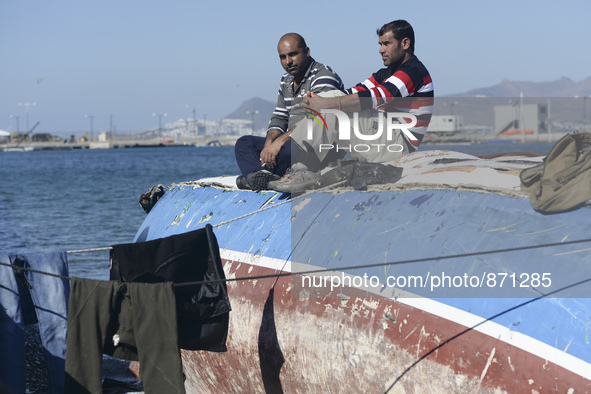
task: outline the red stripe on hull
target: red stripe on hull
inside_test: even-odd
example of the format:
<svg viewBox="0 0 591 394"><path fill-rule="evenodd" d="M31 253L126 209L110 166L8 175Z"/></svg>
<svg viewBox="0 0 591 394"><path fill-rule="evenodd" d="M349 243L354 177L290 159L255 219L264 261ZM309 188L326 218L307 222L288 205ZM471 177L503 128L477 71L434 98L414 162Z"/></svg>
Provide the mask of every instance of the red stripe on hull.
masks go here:
<svg viewBox="0 0 591 394"><path fill-rule="evenodd" d="M409 367L422 356L464 330L466 327L395 301L366 293L358 289L346 289L346 296L327 298L298 298L292 293L294 276L227 283L232 305L227 354L183 351L183 360L189 392L337 392L342 393L383 392ZM591 390L591 382L563 368L475 330L471 330L439 348L407 372L397 384L407 392L493 392L498 389L513 392L566 392L572 388L576 393ZM227 278L272 274L278 271L242 263L224 261Z"/></svg>

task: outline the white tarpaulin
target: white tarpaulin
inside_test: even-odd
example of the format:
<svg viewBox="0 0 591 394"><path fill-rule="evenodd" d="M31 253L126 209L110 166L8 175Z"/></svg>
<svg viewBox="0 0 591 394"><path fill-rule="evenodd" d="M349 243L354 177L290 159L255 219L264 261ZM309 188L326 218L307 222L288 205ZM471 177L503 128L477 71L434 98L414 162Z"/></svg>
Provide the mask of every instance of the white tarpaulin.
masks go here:
<svg viewBox="0 0 591 394"><path fill-rule="evenodd" d="M0 137L10 136L11 134L10 132L6 131L0 129Z"/></svg>

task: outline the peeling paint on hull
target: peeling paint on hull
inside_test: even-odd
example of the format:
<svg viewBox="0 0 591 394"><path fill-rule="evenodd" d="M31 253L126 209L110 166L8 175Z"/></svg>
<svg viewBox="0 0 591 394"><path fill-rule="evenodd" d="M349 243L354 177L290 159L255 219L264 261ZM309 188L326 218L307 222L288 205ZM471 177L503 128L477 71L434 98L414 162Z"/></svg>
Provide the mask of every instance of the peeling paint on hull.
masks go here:
<svg viewBox="0 0 591 394"><path fill-rule="evenodd" d="M340 295L333 293L302 299L294 278L284 277L228 282L232 308L227 353L183 352L188 392L384 392L408 369L390 392L591 392L591 350L587 333L591 316L591 300L582 298L545 298L509 312L483 324L484 320L522 303L528 298L479 298L453 297L392 299L386 291L345 288ZM206 216L210 224L226 223L215 228L228 279L320 268L337 268L353 263L371 263L460 254L470 252L577 239L591 233L591 209L585 208L565 214L544 216L533 211L524 197L451 189L422 189L414 184L421 177L411 172L413 187L408 190L380 190L364 192L315 193L300 200L232 221L236 217L282 202L280 195L200 186L176 186L158 202L138 232L136 240L149 240L199 228L198 220ZM453 262L437 261L448 272L482 269L492 272L558 266L573 274L556 279L566 282L591 275L580 266L589 260L589 253L581 244L558 249L523 250L511 255L492 255ZM417 273L419 265L367 268L366 273L380 278L400 272ZM540 294L529 289L515 297L534 297ZM344 270L345 275L362 275L358 270ZM432 174L434 169L422 164L424 171Z"/></svg>
<svg viewBox="0 0 591 394"><path fill-rule="evenodd" d="M288 392L293 393L330 392L341 393L384 392L416 359L467 328L456 323L431 315L420 310L386 298L375 298L376 306L370 309L362 308L362 314L354 313L354 299L368 295L350 293L348 302L344 302L339 298L295 300L287 290L291 285L289 278L259 280L254 288L237 281L229 286L232 308L227 354L183 351L183 362L188 378L187 386L190 392ZM473 330L444 345L410 370L401 380L393 392L418 392L431 391L455 393L460 392L529 392L533 389L543 392L550 388L562 393L573 387L576 393L591 390L591 382L538 357L533 357L522 350ZM225 271L233 277L248 276L248 265L225 260ZM250 274L261 275L273 273L270 269L256 268ZM395 311L400 321L387 320L388 311ZM529 383L534 376L534 384Z"/></svg>

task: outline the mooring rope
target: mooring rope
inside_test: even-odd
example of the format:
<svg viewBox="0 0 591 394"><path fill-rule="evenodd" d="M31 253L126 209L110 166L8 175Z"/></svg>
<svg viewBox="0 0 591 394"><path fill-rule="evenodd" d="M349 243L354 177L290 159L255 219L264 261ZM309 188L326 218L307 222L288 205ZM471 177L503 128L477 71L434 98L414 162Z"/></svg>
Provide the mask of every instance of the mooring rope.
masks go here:
<svg viewBox="0 0 591 394"><path fill-rule="evenodd" d="M68 251L66 251L66 253L71 254L79 253L92 252L99 251L110 250L113 248L110 246L108 247L101 247L84 249Z"/></svg>
<svg viewBox="0 0 591 394"><path fill-rule="evenodd" d="M212 225L212 227L216 228L247 217L285 204L288 203L292 203L296 200L306 197L310 195L330 189L344 184L347 180L342 181L319 189L312 190L308 192L285 201L275 204L270 205L265 207L265 206L257 210L229 220L224 222L219 223L215 225Z"/></svg>
<svg viewBox="0 0 591 394"><path fill-rule="evenodd" d="M396 265L427 262L441 260L505 253L552 247L556 247L591 242L590 238L585 239L542 244L500 249L443 256L438 256L389 262L378 263L319 269L295 272L291 272L252 276L201 281L174 283L173 285L178 287L183 286L189 286L227 282L231 282L284 277L324 273L336 271L353 270L357 269L378 267ZM10 267L18 271L28 271L44 275L57 277L63 279L71 280L74 277L68 277L24 267L20 267L5 263L0 262L0 265Z"/></svg>
<svg viewBox="0 0 591 394"><path fill-rule="evenodd" d="M256 210L237 217L211 226L214 228L217 228L228 224L245 218L270 209L276 208L280 206L288 203L292 203L297 200L315 193L322 192L341 185L347 181L345 180L319 189L312 190L299 196L293 197L285 201L278 203L265 206ZM71 254L91 252L99 251L103 251L113 249L109 246L107 247L100 247L76 250L66 251L66 253Z"/></svg>
<svg viewBox="0 0 591 394"><path fill-rule="evenodd" d="M175 287L200 285L213 283L242 281L284 277L326 273L336 271L353 270L357 269L424 262L505 253L552 247L557 247L591 242L591 238L577 240L542 244L467 253L396 261L383 263L357 265L344 267L326 268L298 272L278 273L274 274L243 277L179 283L172 283ZM454 335L435 347L430 349L405 369L386 390L385 394L389 393L402 378L417 365L439 349L485 323L534 302L551 296L567 289L591 282L591 278L588 278L523 302L483 320L471 326ZM65 280L70 280L74 278L61 275L0 262L0 266L6 266L12 268L16 274L25 271L58 278ZM102 250L107 250L108 248L81 249L79 252ZM232 220L238 220L244 216Z"/></svg>
<svg viewBox="0 0 591 394"><path fill-rule="evenodd" d="M4 266L12 268L14 272L18 274L23 272L26 271L43 275L47 276L54 277L66 280L78 279L78 278L66 276L38 270L26 267L23 267L14 265L7 263L0 262L0 266Z"/></svg>
<svg viewBox="0 0 591 394"><path fill-rule="evenodd" d="M403 371L387 389L384 394L388 394L401 379L413 368L425 359L430 355L436 352L444 346L469 332L486 323L504 315L510 312L542 299L547 298L559 292L573 288L591 281L591 277L566 286L523 302L496 314L488 318L486 318L472 326L465 329L444 341L428 351L415 361Z"/></svg>
<svg viewBox="0 0 591 394"><path fill-rule="evenodd" d="M352 270L404 264L419 263L441 260L496 254L514 252L518 251L567 245L591 242L591 239L578 240L543 244L493 250L441 256L402 260L390 262L337 267L294 272L263 275L225 279L219 279L207 281L202 281L175 283L175 285L180 286L201 285L211 283L228 282L274 278L288 276L316 274L337 271Z"/></svg>

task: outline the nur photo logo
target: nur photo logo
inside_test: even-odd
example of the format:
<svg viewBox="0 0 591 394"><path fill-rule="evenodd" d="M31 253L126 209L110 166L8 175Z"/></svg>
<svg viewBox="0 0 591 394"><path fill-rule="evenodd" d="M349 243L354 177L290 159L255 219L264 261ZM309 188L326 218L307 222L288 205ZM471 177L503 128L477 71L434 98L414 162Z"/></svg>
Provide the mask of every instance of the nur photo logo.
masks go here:
<svg viewBox="0 0 591 394"><path fill-rule="evenodd" d="M332 109L323 109L319 112L307 107L303 112L307 117L307 139L310 141L315 139L315 133L321 132L330 135L338 135L339 144L319 144L318 148L320 152L333 149L351 152L353 151L361 153L368 152L373 149L379 152L381 148L393 153L403 151L403 146L396 143L389 143L396 139L395 131L399 130L409 141L418 141L409 129L417 125L417 117L411 113L401 112L375 112L368 123L368 117L363 118L358 112L354 112L351 120L348 114L340 110ZM329 114L334 116L335 121L327 122L326 118ZM315 131L315 122L319 127ZM350 144L346 145L348 140ZM407 119L411 121L407 123Z"/></svg>

